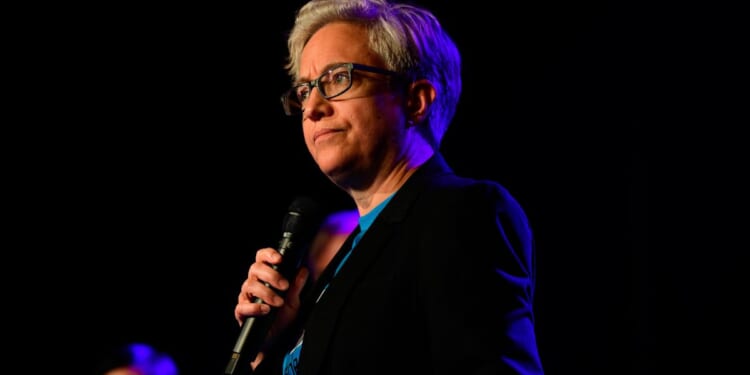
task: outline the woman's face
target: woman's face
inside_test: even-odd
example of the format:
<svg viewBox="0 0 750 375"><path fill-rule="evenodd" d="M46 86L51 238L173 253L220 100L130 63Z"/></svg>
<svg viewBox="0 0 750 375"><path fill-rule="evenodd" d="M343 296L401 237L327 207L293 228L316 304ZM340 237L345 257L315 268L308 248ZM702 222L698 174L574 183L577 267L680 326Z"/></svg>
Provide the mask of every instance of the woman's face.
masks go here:
<svg viewBox="0 0 750 375"><path fill-rule="evenodd" d="M314 87L307 100L302 118L304 138L307 148L322 172L340 186L354 187L367 184L389 168L401 152L405 128L403 97L390 88L388 75L356 70L352 74L352 87L343 94L331 99L324 99L318 89ZM364 28L354 24L336 22L324 26L311 37L302 52L299 76L301 81L312 81L337 63L356 63L385 69L383 62L367 45L368 38Z"/></svg>

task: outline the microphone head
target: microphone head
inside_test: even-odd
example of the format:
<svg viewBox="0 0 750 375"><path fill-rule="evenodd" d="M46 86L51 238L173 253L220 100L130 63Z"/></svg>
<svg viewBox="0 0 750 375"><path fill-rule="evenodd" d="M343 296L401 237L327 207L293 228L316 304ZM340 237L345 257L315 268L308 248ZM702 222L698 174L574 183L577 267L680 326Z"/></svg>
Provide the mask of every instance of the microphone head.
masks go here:
<svg viewBox="0 0 750 375"><path fill-rule="evenodd" d="M278 269L285 278L290 279L293 277L295 271L300 265L305 255L308 251L313 238L322 225L324 216L321 209L317 203L310 198L302 196L295 199L290 206L286 215L283 221L283 234L277 249L286 259L280 264Z"/></svg>
<svg viewBox="0 0 750 375"><path fill-rule="evenodd" d="M290 205L288 209L289 212L296 212L300 214L306 214L315 212L319 210L319 206L312 198L305 196L297 196Z"/></svg>
<svg viewBox="0 0 750 375"><path fill-rule="evenodd" d="M312 199L306 196L300 196L295 198L288 208L288 211L283 221L283 232L294 233L295 237L306 240L310 239L319 228L322 223L324 216L321 207Z"/></svg>

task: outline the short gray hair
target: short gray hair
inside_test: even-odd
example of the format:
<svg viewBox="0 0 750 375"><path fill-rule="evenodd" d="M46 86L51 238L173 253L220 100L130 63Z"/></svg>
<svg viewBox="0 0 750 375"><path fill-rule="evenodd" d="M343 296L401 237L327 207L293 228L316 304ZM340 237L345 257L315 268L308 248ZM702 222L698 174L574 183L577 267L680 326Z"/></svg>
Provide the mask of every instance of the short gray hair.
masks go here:
<svg viewBox="0 0 750 375"><path fill-rule="evenodd" d="M328 23L339 21L354 23L365 26L369 36L369 44L372 50L383 59L387 69L402 73L411 80L427 79L436 87L437 97L425 119L432 133L428 139L433 143L433 147L438 148L455 113L462 87L460 54L455 44L434 15L426 9L406 4L391 3L385 0L311 0L298 10L294 25L288 37L288 62L285 68L294 82L298 82L301 53L304 47L312 35Z"/></svg>

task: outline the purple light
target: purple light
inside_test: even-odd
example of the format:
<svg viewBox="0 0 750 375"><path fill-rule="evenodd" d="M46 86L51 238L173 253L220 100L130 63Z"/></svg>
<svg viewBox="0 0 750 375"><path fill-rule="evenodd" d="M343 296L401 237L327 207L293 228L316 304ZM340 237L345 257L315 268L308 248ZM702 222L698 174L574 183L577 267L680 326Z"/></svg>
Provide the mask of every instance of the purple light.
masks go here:
<svg viewBox="0 0 750 375"><path fill-rule="evenodd" d="M150 345L139 343L132 343L128 348L131 353L133 359L132 366L140 371L144 375L178 375L178 370L176 364L172 358L165 354L156 352Z"/></svg>

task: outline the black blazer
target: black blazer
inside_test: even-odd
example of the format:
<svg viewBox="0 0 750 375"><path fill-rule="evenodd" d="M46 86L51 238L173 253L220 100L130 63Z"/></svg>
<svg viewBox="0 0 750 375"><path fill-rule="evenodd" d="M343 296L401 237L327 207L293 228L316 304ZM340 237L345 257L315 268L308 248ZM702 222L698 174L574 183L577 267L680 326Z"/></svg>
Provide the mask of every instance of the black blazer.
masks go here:
<svg viewBox="0 0 750 375"><path fill-rule="evenodd" d="M300 373L304 375L425 374L543 374L536 345L532 307L534 283L533 240L526 216L516 200L500 184L457 177L448 167L441 155L436 154L407 181L378 216L336 276L332 277L333 271L351 243L353 234L322 275L321 282L313 288L302 311L308 315L300 360ZM331 283L318 303L313 302L328 279Z"/></svg>

